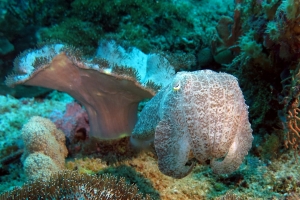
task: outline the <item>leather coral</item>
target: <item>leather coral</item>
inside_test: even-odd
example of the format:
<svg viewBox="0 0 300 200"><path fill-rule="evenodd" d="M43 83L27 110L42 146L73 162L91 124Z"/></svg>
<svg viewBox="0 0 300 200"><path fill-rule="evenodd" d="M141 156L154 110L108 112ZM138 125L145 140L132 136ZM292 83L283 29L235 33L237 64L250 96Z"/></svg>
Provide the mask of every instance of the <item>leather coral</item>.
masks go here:
<svg viewBox="0 0 300 200"><path fill-rule="evenodd" d="M25 52L18 57L14 63L14 73L6 78L6 85L13 86L19 84L44 87L54 89L68 93L83 105L87 111L89 119L90 128L90 132L89 136L105 139L112 139L121 137L125 135L130 135L133 128L136 122L138 103L143 99L153 97L159 87L167 85L175 74L174 69L165 58L158 54L145 54L136 48L124 48L120 46L113 41L102 41L100 44L94 57L90 58L85 58L76 50L62 44L47 45L39 49Z"/></svg>
<svg viewBox="0 0 300 200"><path fill-rule="evenodd" d="M173 81L168 86L163 89L145 106L135 127L131 138L132 142L137 143L143 141L150 141L154 136L154 143L158 158L159 169L165 174L177 178L181 178L187 175L194 167L187 164L192 155L202 164L209 159L213 172L218 174L225 173L230 173L236 170L251 147L253 138L252 131L248 118L248 109L236 78L231 75L224 73L218 73L208 70L191 72L181 72L177 73Z"/></svg>

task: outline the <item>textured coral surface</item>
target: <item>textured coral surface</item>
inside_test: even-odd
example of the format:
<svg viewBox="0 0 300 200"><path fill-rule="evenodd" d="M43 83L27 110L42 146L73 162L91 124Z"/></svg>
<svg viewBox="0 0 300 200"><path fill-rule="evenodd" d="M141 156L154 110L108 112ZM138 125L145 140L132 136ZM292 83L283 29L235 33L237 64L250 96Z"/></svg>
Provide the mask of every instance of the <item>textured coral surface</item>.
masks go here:
<svg viewBox="0 0 300 200"><path fill-rule="evenodd" d="M25 151L23 155L24 161L24 169L30 181L39 178L45 179L49 178L50 174L58 171L64 169L65 163L65 157L67 157L68 153L65 143L66 142L64 133L60 130L56 128L55 124L48 119L37 116L34 116L23 126L22 131L22 138L24 142L25 147Z"/></svg>

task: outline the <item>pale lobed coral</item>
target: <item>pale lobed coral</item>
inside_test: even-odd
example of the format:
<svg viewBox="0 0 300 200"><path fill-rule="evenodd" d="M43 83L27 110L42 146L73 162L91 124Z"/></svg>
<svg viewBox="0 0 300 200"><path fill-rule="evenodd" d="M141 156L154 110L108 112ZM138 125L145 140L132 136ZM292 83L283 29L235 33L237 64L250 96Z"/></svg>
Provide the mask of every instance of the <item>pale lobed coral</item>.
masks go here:
<svg viewBox="0 0 300 200"><path fill-rule="evenodd" d="M248 109L236 78L226 73L218 73L208 70L191 72L178 72L172 83L163 89L145 106L135 127L131 136L131 140L135 145L141 141L149 141L154 138L155 149L158 156L159 169L165 174L177 178L181 178L187 175L191 171L193 166L188 166L187 164L192 154L201 164L210 159L213 172L218 174L225 173L230 173L236 170L251 147L253 138L252 131L248 118ZM221 162L218 160L224 158Z"/></svg>
<svg viewBox="0 0 300 200"><path fill-rule="evenodd" d="M30 180L34 180L41 177L46 179L52 173L64 169L65 159L68 153L65 144L65 136L63 132L57 129L55 125L49 120L38 116L34 116L23 126L22 131L22 138L24 142L25 148L25 152L23 156L24 160L24 168L25 172Z"/></svg>
<svg viewBox="0 0 300 200"><path fill-rule="evenodd" d="M158 54L146 54L135 48L124 48L120 46L113 41L102 41L97 51L96 56L91 59L86 59L76 50L63 44L47 45L40 49L25 52L15 60L14 65L15 74L7 77L6 84L10 86L21 84L46 87L62 91L68 93L84 106L89 116L90 131L90 136L105 139L113 139L122 137L130 134L136 122L138 105L141 100L153 97L159 87L167 85L172 79L175 73L174 69L167 59Z"/></svg>
<svg viewBox="0 0 300 200"><path fill-rule="evenodd" d="M23 168L29 181L31 181L39 179L48 180L51 175L55 172L59 172L61 170L52 159L48 156L40 152L34 152L36 153L29 154L27 158L25 160L23 164Z"/></svg>

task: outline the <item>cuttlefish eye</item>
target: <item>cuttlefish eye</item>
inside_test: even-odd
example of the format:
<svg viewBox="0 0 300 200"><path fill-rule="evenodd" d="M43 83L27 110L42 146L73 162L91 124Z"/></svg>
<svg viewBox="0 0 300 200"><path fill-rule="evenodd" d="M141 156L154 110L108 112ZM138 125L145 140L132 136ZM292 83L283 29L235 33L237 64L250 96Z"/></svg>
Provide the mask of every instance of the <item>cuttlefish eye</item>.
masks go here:
<svg viewBox="0 0 300 200"><path fill-rule="evenodd" d="M173 88L174 91L178 91L180 88L180 83L176 83Z"/></svg>

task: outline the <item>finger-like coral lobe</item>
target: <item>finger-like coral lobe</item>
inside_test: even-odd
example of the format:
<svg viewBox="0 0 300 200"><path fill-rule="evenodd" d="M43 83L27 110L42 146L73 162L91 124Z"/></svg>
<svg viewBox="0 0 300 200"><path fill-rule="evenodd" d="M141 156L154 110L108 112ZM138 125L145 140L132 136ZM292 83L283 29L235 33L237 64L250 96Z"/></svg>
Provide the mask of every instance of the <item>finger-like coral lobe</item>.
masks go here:
<svg viewBox="0 0 300 200"><path fill-rule="evenodd" d="M55 125L48 119L37 116L34 116L23 126L22 131L22 138L24 142L25 147L25 151L23 157L25 159L23 163L25 172L29 180L35 180L41 178L45 180L48 179L51 174L60 170L64 169L65 159L68 153L67 149L65 145L65 136L63 132L57 129Z"/></svg>
<svg viewBox="0 0 300 200"><path fill-rule="evenodd" d="M10 76L6 79L6 84L12 86L17 84L21 84L46 87L66 92L80 102L86 109L88 114L91 131L90 136L107 139L116 138L130 134L136 121L137 110L138 102L146 98L151 98L155 93L158 86L166 86L174 75L174 69L165 58L157 54L151 54L147 55L135 48L130 48L124 49L112 41L101 42L96 54L92 59L85 59L79 56L64 45L60 44L45 46L39 50L35 50L24 53L16 59L14 71L17 73Z"/></svg>
<svg viewBox="0 0 300 200"><path fill-rule="evenodd" d="M244 157L248 152L251 146L253 140L251 127L248 118L248 109L236 78L226 73L218 73L208 70L204 70L193 72L178 72L172 83L163 89L146 105L141 114L138 122L133 131L132 140L148 140L154 136L154 143L158 158L159 169L167 175L177 178L181 178L187 175L191 171L192 167L187 165L189 159L191 154L199 161L204 164L206 160L211 160L211 165L214 172L218 174L225 173L231 173L239 167ZM217 160L224 158L222 161Z"/></svg>

